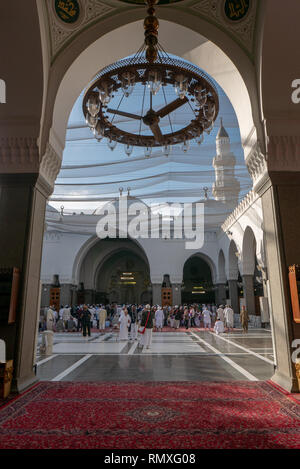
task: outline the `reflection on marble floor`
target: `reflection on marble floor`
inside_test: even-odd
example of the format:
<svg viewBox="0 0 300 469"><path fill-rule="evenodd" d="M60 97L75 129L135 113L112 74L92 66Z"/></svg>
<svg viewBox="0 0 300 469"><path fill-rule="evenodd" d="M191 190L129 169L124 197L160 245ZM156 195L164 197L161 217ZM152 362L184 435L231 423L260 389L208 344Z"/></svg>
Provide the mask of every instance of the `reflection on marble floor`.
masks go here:
<svg viewBox="0 0 300 469"><path fill-rule="evenodd" d="M91 337L85 338L79 333L54 333L53 355L49 357L37 355L37 375L39 379L56 381L65 380L85 381L89 380L102 381L126 380L133 381L145 380L162 381L194 381L259 380L271 378L274 370L273 362L274 360L271 333L265 330L253 329L246 335L239 330L217 336L211 332L195 328L185 332L171 332L153 333L153 340L150 350L139 347L137 341L119 341L117 333L92 333Z"/></svg>

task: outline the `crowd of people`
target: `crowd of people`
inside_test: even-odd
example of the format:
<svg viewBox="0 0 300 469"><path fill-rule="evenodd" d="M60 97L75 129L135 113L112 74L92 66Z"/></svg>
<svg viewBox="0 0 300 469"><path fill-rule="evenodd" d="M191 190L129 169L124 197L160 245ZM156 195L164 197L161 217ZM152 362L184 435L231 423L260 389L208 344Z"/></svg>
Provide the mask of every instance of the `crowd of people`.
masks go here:
<svg viewBox="0 0 300 469"><path fill-rule="evenodd" d="M51 330L57 332L82 332L84 337L91 336L91 330L95 329L104 332L108 327L119 331L119 340L137 340L142 337L141 343L147 347L151 342L151 334L153 329L160 333L165 326L175 330L182 328L186 330L193 328L203 328L207 330L214 330L216 334L233 331L234 327L234 311L230 306L202 305L187 305L171 307L171 306L162 307L158 305L152 307L148 305L125 305L110 304L106 305L95 305L61 306L58 312L53 306L45 309L40 321L40 330ZM243 306L240 315L240 321L244 331L247 332L249 320L247 310Z"/></svg>

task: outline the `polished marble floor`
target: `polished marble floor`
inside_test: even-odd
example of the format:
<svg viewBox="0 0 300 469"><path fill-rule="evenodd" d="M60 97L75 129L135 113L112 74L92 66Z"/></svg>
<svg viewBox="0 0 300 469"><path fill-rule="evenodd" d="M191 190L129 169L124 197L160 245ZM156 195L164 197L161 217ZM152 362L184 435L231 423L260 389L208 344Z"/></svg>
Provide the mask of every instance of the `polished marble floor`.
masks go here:
<svg viewBox="0 0 300 469"><path fill-rule="evenodd" d="M113 332L101 333L93 333L91 337L85 338L79 333L54 333L53 355L46 357L41 355L37 355L37 377L41 380L64 381L194 381L265 380L270 378L274 371L274 359L271 332L264 329L250 329L247 335L240 330L216 336L213 332L193 328L186 332L171 332L153 333L153 340L150 349L144 349L139 346L137 341L131 342L118 341L118 336Z"/></svg>

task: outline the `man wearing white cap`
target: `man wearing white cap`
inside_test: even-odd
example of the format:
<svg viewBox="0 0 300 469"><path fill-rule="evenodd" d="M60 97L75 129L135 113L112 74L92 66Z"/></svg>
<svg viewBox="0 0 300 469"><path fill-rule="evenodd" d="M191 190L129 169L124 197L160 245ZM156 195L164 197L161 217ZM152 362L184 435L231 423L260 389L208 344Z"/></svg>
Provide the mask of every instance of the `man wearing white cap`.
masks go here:
<svg viewBox="0 0 300 469"><path fill-rule="evenodd" d="M163 332L162 331L164 319L164 315L163 311L159 305L155 313L155 323L157 331Z"/></svg>

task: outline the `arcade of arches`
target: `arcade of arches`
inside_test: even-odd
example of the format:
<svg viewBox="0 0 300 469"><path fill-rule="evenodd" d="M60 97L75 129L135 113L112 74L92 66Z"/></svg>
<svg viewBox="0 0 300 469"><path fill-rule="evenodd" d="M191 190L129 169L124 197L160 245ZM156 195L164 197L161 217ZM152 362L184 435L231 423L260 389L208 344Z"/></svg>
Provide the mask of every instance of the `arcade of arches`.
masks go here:
<svg viewBox="0 0 300 469"><path fill-rule="evenodd" d="M281 0L251 0L246 14L234 22L224 9L224 2L185 0L158 5L161 40L168 52L194 64L206 73L215 84L220 98L220 113L212 133L206 136L201 147L194 143L188 153L175 149L168 158L157 153L146 159L138 153L128 157L116 148L113 153L103 141L95 150L96 142L86 125L81 109L83 91L102 68L135 52L142 40L145 9L137 4L115 0L78 2L82 10L73 23L67 24L58 16L51 0L26 0L26 2L5 2L0 7L1 18L0 39L7 46L3 52L0 78L6 83L6 102L0 104L0 239L1 291L6 293L6 306L1 308L0 339L5 342L7 360L14 360L13 385L20 392L36 381L36 335L41 305L49 305L54 275L64 304L75 303L82 298L85 302L162 303L162 288L171 288L173 305L185 303L231 303L238 319L241 304L246 304L256 335L268 334L268 345L253 344L252 357L267 364L268 370L260 375L260 365L251 369L251 376L270 378L288 391L299 392L297 364L293 360L293 341L300 338L298 298L292 304L289 279L289 267L300 263L300 107L291 100L293 80L298 79L295 64L299 63L299 27L300 5L298 0L286 0L284 7ZM184 247L186 240L175 238L128 240L95 240L96 212L106 200L118 200L120 187L131 188L132 199L151 205L166 202L201 202L204 206L205 227L203 247L189 250ZM15 311L8 320L7 293L13 267L19 271L18 295ZM179 125L184 113L174 112L175 123ZM7 40L18 37L21 30L23 41ZM141 98L132 94L137 107ZM20 82L20 69L25 71Z"/></svg>

